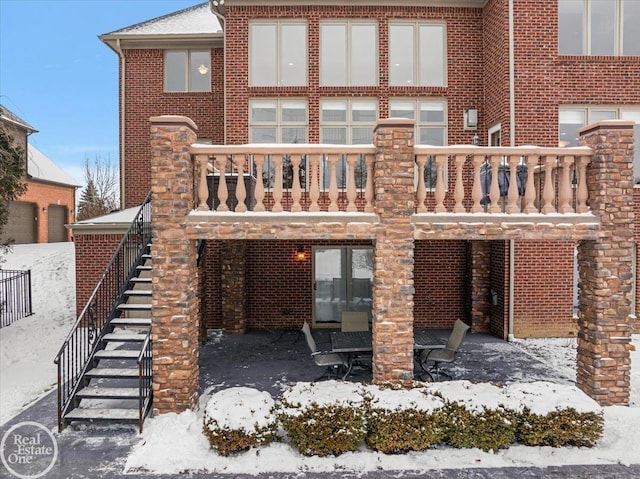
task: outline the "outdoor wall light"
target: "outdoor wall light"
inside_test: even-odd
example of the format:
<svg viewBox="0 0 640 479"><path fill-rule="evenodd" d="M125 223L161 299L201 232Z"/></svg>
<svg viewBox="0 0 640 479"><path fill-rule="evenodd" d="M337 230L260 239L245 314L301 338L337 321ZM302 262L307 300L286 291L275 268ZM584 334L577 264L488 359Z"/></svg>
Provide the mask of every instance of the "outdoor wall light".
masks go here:
<svg viewBox="0 0 640 479"><path fill-rule="evenodd" d="M464 110L464 130L473 130L477 129L478 123L478 109L474 107L471 107Z"/></svg>
<svg viewBox="0 0 640 479"><path fill-rule="evenodd" d="M303 261L306 259L306 255L304 245L299 245L296 247L295 254L295 259L298 261Z"/></svg>
<svg viewBox="0 0 640 479"><path fill-rule="evenodd" d="M481 141L480 138L477 133L475 134L474 135L472 141L474 146L479 146Z"/></svg>

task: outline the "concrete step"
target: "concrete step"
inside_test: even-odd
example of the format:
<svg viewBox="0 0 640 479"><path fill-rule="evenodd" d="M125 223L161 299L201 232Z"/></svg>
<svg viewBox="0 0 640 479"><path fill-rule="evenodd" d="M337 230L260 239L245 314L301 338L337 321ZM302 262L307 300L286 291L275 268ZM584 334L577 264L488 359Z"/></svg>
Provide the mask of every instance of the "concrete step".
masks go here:
<svg viewBox="0 0 640 479"><path fill-rule="evenodd" d="M130 290L125 290L123 294L126 296L131 297L149 297L149 299L152 295L152 291L149 289L128 289Z"/></svg>
<svg viewBox="0 0 640 479"><path fill-rule="evenodd" d="M124 379L139 378L139 368L95 368L90 370L86 373L86 377L90 379L99 378Z"/></svg>
<svg viewBox="0 0 640 479"><path fill-rule="evenodd" d="M122 318L115 318L111 320L111 324L115 326L135 326L139 327L146 326L151 327L151 318L139 318L131 317L132 318L125 317Z"/></svg>
<svg viewBox="0 0 640 479"><path fill-rule="evenodd" d="M65 419L68 421L114 421L137 422L139 418L139 413L138 409L114 409L92 408L77 408L72 410L65 415Z"/></svg>
<svg viewBox="0 0 640 479"><path fill-rule="evenodd" d="M117 309L123 311L151 311L151 304L147 303L123 303L119 305L118 304Z"/></svg>
<svg viewBox="0 0 640 479"><path fill-rule="evenodd" d="M104 387L84 387L75 395L81 399L139 399L139 388L134 387L130 388Z"/></svg>
<svg viewBox="0 0 640 479"><path fill-rule="evenodd" d="M131 332L118 332L116 333L108 333L103 336L103 341L129 342L140 342L146 340L147 333L143 332L139 333Z"/></svg>
<svg viewBox="0 0 640 479"><path fill-rule="evenodd" d="M139 271L150 271L152 270L152 266L150 265L139 265L135 268Z"/></svg>
<svg viewBox="0 0 640 479"><path fill-rule="evenodd" d="M95 353L95 358L100 360L105 359L119 359L123 360L130 359L136 359L139 357L140 351L136 350L101 350Z"/></svg>
<svg viewBox="0 0 640 479"><path fill-rule="evenodd" d="M136 284L151 284L152 280L150 277L135 277L131 279L130 282Z"/></svg>

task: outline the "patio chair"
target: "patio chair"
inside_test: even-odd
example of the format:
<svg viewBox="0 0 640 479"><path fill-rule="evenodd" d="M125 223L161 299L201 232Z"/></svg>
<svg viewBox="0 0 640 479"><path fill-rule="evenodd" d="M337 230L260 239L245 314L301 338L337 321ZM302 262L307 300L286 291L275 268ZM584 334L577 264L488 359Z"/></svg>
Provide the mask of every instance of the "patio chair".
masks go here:
<svg viewBox="0 0 640 479"><path fill-rule="evenodd" d="M437 381L440 379L440 375L447 376L450 380L453 376L440 368L440 363L452 363L455 359L459 348L466 334L470 327L461 320L459 318L455 323L452 331L444 348L432 349L427 349L422 352L420 359L420 363L424 371ZM430 360L433 364L428 370L427 365Z"/></svg>
<svg viewBox="0 0 640 479"><path fill-rule="evenodd" d="M328 351L318 351L317 348L316 343L311 333L308 323L305 321L302 326L302 330L311 353L311 356L317 366L325 367L324 373L316 379L316 381L325 378L337 378L345 376L349 369L349 363L346 357L341 354Z"/></svg>
<svg viewBox="0 0 640 479"><path fill-rule="evenodd" d="M368 313L365 311L351 311L347 312L341 312L341 332L364 331L369 331L369 324Z"/></svg>

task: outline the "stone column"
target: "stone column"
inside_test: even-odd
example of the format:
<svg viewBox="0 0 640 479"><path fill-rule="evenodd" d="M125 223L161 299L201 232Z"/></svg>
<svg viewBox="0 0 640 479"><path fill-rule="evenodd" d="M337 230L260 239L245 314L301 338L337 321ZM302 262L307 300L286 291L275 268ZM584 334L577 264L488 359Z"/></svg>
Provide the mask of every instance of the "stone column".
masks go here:
<svg viewBox="0 0 640 479"><path fill-rule="evenodd" d="M374 143L376 147L376 158L374 172L375 208L379 221L376 227L375 258L373 290L373 381L397 381L413 379L413 356L414 228L411 222L415 200L414 173L413 120L390 119L379 121L374 130Z"/></svg>
<svg viewBox="0 0 640 479"><path fill-rule="evenodd" d="M580 283L579 302L579 324L577 362L577 385L600 404L604 406L616 404L625 405L629 403L630 383L630 349L632 289L632 262L634 217L633 212L633 122L614 121L596 123L580 130L581 142L594 149L594 156L587 172L587 184L589 192L589 206L601 225L597 241L581 241L578 250Z"/></svg>
<svg viewBox="0 0 640 479"><path fill-rule="evenodd" d="M246 241L242 240L230 240L222 242L221 253L221 269L222 325L224 333L239 334L244 334L247 328L246 323L246 308L245 281L246 259Z"/></svg>
<svg viewBox="0 0 640 479"><path fill-rule="evenodd" d="M152 150L151 171L153 244L151 249L153 258L152 282L153 401L153 413L179 412L197 405L199 380L198 357L198 320L199 308L196 241L186 239L184 224L185 217L193 207L194 196L193 163L188 149L196 139L196 126L189 118L177 116L151 117L151 146Z"/></svg>
<svg viewBox="0 0 640 479"><path fill-rule="evenodd" d="M486 333L490 332L490 323L491 299L490 282L491 260L490 254L491 248L491 242L487 241L470 241L471 255L471 332L482 332Z"/></svg>

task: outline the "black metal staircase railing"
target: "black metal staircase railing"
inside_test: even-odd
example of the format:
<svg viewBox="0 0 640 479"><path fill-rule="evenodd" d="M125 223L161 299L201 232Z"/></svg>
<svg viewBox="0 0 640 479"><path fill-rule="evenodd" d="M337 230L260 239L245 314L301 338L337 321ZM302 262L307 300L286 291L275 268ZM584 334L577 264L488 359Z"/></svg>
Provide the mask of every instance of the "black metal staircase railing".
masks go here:
<svg viewBox="0 0 640 479"><path fill-rule="evenodd" d="M111 329L110 321L120 314L115 308L123 301L123 294L130 280L136 273L136 269L143 261L143 255L151 240L151 193L149 193L105 269L93 292L53 361L58 368L58 422L59 430L64 429L64 415L75 406L75 393L84 385L86 372L90 369L96 352L101 348L100 338ZM140 381L141 397L145 396L145 401L140 400L140 407L148 407L151 387L150 367L151 353L150 338L146 339L138 362L144 373L149 375L148 380L141 377ZM140 416L146 412L141 410Z"/></svg>
<svg viewBox="0 0 640 479"><path fill-rule="evenodd" d="M144 419L147 411L150 406L152 397L152 354L151 331L149 331L144 341L139 355L137 360L139 372L139 429L142 433Z"/></svg>

